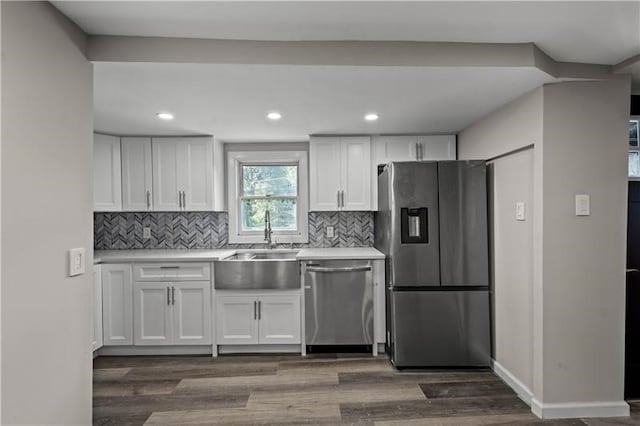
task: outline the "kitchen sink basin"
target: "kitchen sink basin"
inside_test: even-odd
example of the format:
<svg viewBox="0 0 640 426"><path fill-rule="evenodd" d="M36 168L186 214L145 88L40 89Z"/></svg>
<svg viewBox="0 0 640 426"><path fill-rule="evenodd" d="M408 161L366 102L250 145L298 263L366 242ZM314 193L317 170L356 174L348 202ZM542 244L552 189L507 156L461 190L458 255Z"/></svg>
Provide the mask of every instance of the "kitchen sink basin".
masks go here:
<svg viewBox="0 0 640 426"><path fill-rule="evenodd" d="M214 262L214 288L219 289L237 290L248 289L300 289L300 281L299 267L296 259L297 251L257 251L255 252L242 252L228 258Z"/></svg>

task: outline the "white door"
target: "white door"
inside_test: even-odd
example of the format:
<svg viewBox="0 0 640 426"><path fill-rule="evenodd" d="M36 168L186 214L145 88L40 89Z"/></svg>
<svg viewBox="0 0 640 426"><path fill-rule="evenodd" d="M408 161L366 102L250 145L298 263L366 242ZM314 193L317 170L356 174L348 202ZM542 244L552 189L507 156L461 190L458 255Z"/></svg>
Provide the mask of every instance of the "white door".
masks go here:
<svg viewBox="0 0 640 426"><path fill-rule="evenodd" d="M132 296L131 266L128 264L105 264L101 266L102 270L102 296L103 318L103 342L105 346L114 345L133 345Z"/></svg>
<svg viewBox="0 0 640 426"><path fill-rule="evenodd" d="M151 138L133 137L121 138L122 170L122 210L127 211L145 211L152 210L153 203L152 194L152 163L151 142Z"/></svg>
<svg viewBox="0 0 640 426"><path fill-rule="evenodd" d="M371 178L370 137L349 137L343 138L342 149L342 183L341 190L343 191L342 198L342 210L360 211L367 210L371 210Z"/></svg>
<svg viewBox="0 0 640 426"><path fill-rule="evenodd" d="M178 161L179 138L153 138L152 143L153 175L153 209L156 211L177 211L181 210L181 199L179 195L178 180L178 172L179 168Z"/></svg>
<svg viewBox="0 0 640 426"><path fill-rule="evenodd" d="M440 160L456 160L456 135L433 135L431 136L422 136L418 137L418 141L421 145L421 160L425 161Z"/></svg>
<svg viewBox="0 0 640 426"><path fill-rule="evenodd" d="M310 211L334 211L338 210L338 201L341 178L341 141L339 137L312 137L310 143L310 149L309 154L310 164L309 168L310 172L309 188L310 194L310 203L309 207Z"/></svg>
<svg viewBox="0 0 640 426"><path fill-rule="evenodd" d="M216 309L217 344L258 344L258 339L257 298L253 296L217 296Z"/></svg>
<svg viewBox="0 0 640 426"><path fill-rule="evenodd" d="M184 191L183 197L185 204L183 208L189 211L198 211L213 210L213 202L214 198L213 189L213 147L212 138L184 138L179 147L179 190Z"/></svg>
<svg viewBox="0 0 640 426"><path fill-rule="evenodd" d="M376 167L380 164L385 164L392 161L417 161L417 145L418 141L416 136L380 136L378 137L374 137L375 156L374 167Z"/></svg>
<svg viewBox="0 0 640 426"><path fill-rule="evenodd" d="M172 344L172 320L171 316L172 304L171 284L161 282L157 283L151 282L136 282L134 285L134 307L133 311L134 319L134 345L167 345Z"/></svg>
<svg viewBox="0 0 640 426"><path fill-rule="evenodd" d="M103 346L102 315L102 286L101 265L93 265L93 283L92 290L93 312L92 342L91 346L93 352Z"/></svg>
<svg viewBox="0 0 640 426"><path fill-rule="evenodd" d="M301 321L300 312L300 295L275 295L273 296L260 296L258 309L259 323L259 344L300 344L301 340L300 325Z"/></svg>
<svg viewBox="0 0 640 426"><path fill-rule="evenodd" d="M179 345L180 344L190 345L197 344L211 344L211 283L207 281L200 282L194 281L189 282L177 282L173 284L175 295L175 300L172 306L173 312L173 344Z"/></svg>
<svg viewBox="0 0 640 426"><path fill-rule="evenodd" d="M120 211L122 206L121 191L121 170L120 147L120 139L117 137L98 134L94 134L93 167L94 191L94 211Z"/></svg>

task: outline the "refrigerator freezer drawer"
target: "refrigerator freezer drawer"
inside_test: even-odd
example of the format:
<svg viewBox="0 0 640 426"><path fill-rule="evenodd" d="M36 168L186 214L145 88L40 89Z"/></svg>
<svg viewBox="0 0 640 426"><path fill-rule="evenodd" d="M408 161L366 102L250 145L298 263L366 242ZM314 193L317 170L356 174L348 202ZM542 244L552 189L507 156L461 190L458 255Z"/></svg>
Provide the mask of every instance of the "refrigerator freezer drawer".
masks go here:
<svg viewBox="0 0 640 426"><path fill-rule="evenodd" d="M490 315L488 290L472 291L418 291L389 291L388 295L390 304L390 345L392 362L397 367L466 367L490 366Z"/></svg>

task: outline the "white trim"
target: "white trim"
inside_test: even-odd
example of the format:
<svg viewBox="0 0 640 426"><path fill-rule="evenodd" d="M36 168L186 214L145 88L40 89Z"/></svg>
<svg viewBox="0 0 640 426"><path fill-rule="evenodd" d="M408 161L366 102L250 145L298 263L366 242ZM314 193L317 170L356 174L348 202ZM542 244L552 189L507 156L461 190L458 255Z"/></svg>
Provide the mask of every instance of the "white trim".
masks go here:
<svg viewBox="0 0 640 426"><path fill-rule="evenodd" d="M296 163L298 167L298 196L297 205L298 231L294 233L290 231L273 231L273 240L279 243L308 243L308 213L309 209L308 198L308 152L300 150L291 151L228 151L227 156L227 169L228 177L227 181L228 189L227 193L228 199L227 205L229 214L229 230L228 239L229 243L264 243L263 235L240 235L238 231L239 227L238 220L238 207L239 165L244 162L251 163L264 163L268 164L275 163Z"/></svg>
<svg viewBox="0 0 640 426"><path fill-rule="evenodd" d="M624 401L598 402L589 402L555 403L542 403L533 397L531 407L534 414L540 418L545 419L579 418L592 417L628 417L630 413L629 405Z"/></svg>
<svg viewBox="0 0 640 426"><path fill-rule="evenodd" d="M253 344L251 345L218 345L218 354L241 353L301 353L301 344Z"/></svg>
<svg viewBox="0 0 640 426"><path fill-rule="evenodd" d="M533 393L527 386L508 370L498 362L496 360L492 360L493 368L495 374L499 377L510 387L515 391L519 398L523 400L527 405L532 406Z"/></svg>
<svg viewBox="0 0 640 426"><path fill-rule="evenodd" d="M178 345L174 346L104 346L96 351L98 355L117 356L146 355L189 355L212 354L212 347L211 343L206 345L186 345L182 346Z"/></svg>

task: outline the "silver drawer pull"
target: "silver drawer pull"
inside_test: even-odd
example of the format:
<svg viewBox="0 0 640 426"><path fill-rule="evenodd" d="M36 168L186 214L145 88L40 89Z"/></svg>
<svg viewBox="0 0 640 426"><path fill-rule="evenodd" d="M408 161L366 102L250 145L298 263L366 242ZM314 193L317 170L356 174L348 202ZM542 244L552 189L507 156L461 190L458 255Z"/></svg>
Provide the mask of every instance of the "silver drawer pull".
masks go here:
<svg viewBox="0 0 640 426"><path fill-rule="evenodd" d="M178 269L181 267L179 266L160 266L160 269Z"/></svg>
<svg viewBox="0 0 640 426"><path fill-rule="evenodd" d="M325 273L340 272L351 272L370 271L372 268L368 264L367 266L345 267L307 267L306 270L310 272L321 272Z"/></svg>

